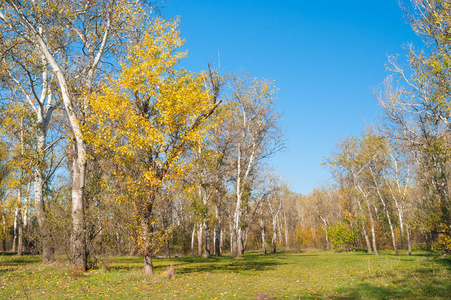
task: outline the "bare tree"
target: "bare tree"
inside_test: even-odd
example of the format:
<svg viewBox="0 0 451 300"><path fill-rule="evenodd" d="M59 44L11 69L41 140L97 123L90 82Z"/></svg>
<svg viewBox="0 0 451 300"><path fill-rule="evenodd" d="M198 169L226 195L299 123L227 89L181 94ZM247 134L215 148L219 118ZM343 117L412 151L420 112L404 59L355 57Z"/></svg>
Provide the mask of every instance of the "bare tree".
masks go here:
<svg viewBox="0 0 451 300"><path fill-rule="evenodd" d="M282 148L283 143L277 123L279 115L275 109L273 104L275 100L273 97L275 91L270 82L251 79L249 73L241 78L234 76L231 81L231 102L234 106L233 117L228 125L231 126L230 132L235 132L231 137L234 150L232 155L235 167L235 189L236 201L233 219L231 237L231 247L232 257L238 254L238 245L243 238L243 233L241 229L240 223L243 213L243 199L252 189L251 185L253 173L257 164L264 159L269 157Z"/></svg>

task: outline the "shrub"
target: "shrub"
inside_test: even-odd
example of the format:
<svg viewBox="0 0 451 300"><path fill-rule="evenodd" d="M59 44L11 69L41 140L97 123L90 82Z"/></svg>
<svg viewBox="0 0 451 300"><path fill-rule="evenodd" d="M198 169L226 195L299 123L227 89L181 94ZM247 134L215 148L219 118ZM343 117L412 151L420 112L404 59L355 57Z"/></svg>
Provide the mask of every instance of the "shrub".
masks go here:
<svg viewBox="0 0 451 300"><path fill-rule="evenodd" d="M344 224L340 222L334 225L329 228L329 236L331 241L332 247L334 250L339 252L344 251L350 251L355 250L355 241L358 236L358 231L351 228L348 224Z"/></svg>

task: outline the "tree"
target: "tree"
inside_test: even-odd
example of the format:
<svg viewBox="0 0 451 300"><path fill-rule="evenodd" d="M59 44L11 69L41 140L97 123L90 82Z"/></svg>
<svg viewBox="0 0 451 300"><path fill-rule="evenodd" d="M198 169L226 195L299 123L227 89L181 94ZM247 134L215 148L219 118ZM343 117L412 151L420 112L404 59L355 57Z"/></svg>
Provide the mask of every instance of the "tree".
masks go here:
<svg viewBox="0 0 451 300"><path fill-rule="evenodd" d="M6 239L7 235L6 228L6 207L5 202L7 194L6 184L6 180L9 173L9 169L7 163L8 153L6 144L2 141L0 141L0 208L2 216L2 230L0 234L2 242L3 251L6 251ZM1 130L3 131L3 127Z"/></svg>
<svg viewBox="0 0 451 300"><path fill-rule="evenodd" d="M387 140L382 136L376 134L369 129L362 138L362 150L364 151L364 155L369 159L367 170L369 174L377 196L382 204L386 215L391 235L393 247L397 255L398 253L394 229L391 216L389 209L389 204L386 199L383 175L391 162L388 160L389 154L389 146Z"/></svg>
<svg viewBox="0 0 451 300"><path fill-rule="evenodd" d="M34 197L35 209L39 225L42 248L42 257L44 262L54 261L53 249L51 242L51 233L49 229L48 218L48 213L44 201L44 185L50 178L45 175L53 174L63 159L63 155L58 163L54 165L48 163L50 149L62 138L57 138L53 141L48 143L47 139L51 124L51 115L60 104L52 91L53 79L50 73L43 57L39 58L32 56L36 54L33 49L29 49L30 45L21 40L15 41L22 44L18 47L8 47L9 40L3 40L2 48L9 48L3 52L2 59L2 73L4 82L7 87L4 91L4 97L13 103L18 101L29 108L33 117L29 119L33 134L36 136L36 146L33 152L34 178ZM31 53L31 57L22 55L24 52ZM18 64L21 68L16 68Z"/></svg>
<svg viewBox="0 0 451 300"><path fill-rule="evenodd" d="M314 189L311 194L311 198L313 209L317 213L317 217L322 225L324 231L326 243L326 249L330 249L329 228L335 221L334 215L340 215L340 210L339 203L336 191L334 191L330 186L328 189L324 188L318 189Z"/></svg>
<svg viewBox="0 0 451 300"><path fill-rule="evenodd" d="M432 233L451 236L451 202L449 198L449 176L450 118L450 105L451 87L450 83L451 65L449 32L451 21L449 1L437 0L411 0L410 9L406 9L413 29L424 41L428 47L426 51L417 51L412 45L409 50L409 70L405 71L396 60L396 57L389 57L393 73L402 80L400 86L394 86L392 78L388 78L385 83L383 93L377 98L383 108L387 122L385 130L387 136L396 140L414 154L419 165L417 169L417 179L422 181L422 189L425 195L423 204L431 213L422 214L424 221L421 226Z"/></svg>
<svg viewBox="0 0 451 300"><path fill-rule="evenodd" d="M199 145L192 154L194 159L193 168L186 178L188 188L196 187L196 191L191 191L192 207L193 211L199 224L193 226L198 228L198 256L202 255L203 238L202 235L205 235L204 257L211 257L211 241L210 228L213 223L216 223L214 239L214 248L216 257L220 255L220 240L223 203L224 194L226 193L225 182L230 174L229 167L226 162L230 143L224 135L222 128L223 121L227 114L228 107L223 106L215 110L215 113L208 119L214 126L208 132L209 138L208 142ZM224 82L225 77L219 78L222 86ZM210 72L211 75L218 76L218 74ZM216 216L212 213L216 209Z"/></svg>
<svg viewBox="0 0 451 300"><path fill-rule="evenodd" d="M234 150L232 159L235 166L235 192L236 200L232 225L231 248L232 256L236 256L238 253L239 244L242 239L242 232L240 228L240 223L243 210L243 199L250 191L253 172L258 163L272 155L283 147L283 143L277 123L280 117L274 106L274 96L275 90L270 82L251 79L249 73L242 78L234 76L231 80L232 90L231 101L234 105L233 117L229 125L233 127L228 131L235 133L231 136Z"/></svg>
<svg viewBox="0 0 451 300"><path fill-rule="evenodd" d="M410 256L412 254L409 224L406 222L406 214L409 210L408 200L409 194L412 190L411 185L412 178L411 177L411 167L412 162L410 161L405 149L395 149L389 153L392 163L388 171L383 174L385 185L387 186L396 208L400 227L401 239L403 238L404 232L406 233L408 252Z"/></svg>
<svg viewBox="0 0 451 300"><path fill-rule="evenodd" d="M277 245L277 240L278 230L277 223L279 219L279 214L281 213L284 203L285 197L288 191L287 186L283 186L278 188L276 192L268 200L268 205L271 217L271 223L273 232L273 236L271 241L272 249L272 253L276 253Z"/></svg>
<svg viewBox="0 0 451 300"><path fill-rule="evenodd" d="M26 45L25 49L32 49L33 56L43 60L43 68L48 68L52 72L66 112L73 137L74 156L72 174L72 217L73 221L72 244L73 259L76 266L86 271L86 244L84 210L84 194L87 159L87 149L86 140L81 127L85 119L90 113L87 96L96 88L100 70L111 71L120 56L120 50L124 48L124 42L139 35L144 14L144 9L140 2L131 2L124 0L108 0L95 2L82 0L76 1L63 0L53 1L17 1L8 0L0 2L0 16L3 41L9 41L10 47L14 47ZM15 64L12 68L20 68L20 64ZM43 85L41 90L44 95L46 90ZM103 59L109 62L104 64Z"/></svg>
<svg viewBox="0 0 451 300"><path fill-rule="evenodd" d="M10 102L5 110L2 120L3 133L1 137L8 145L7 150L7 167L8 171L7 184L9 191L8 203L11 209L15 211L14 226L14 230L13 251L21 257L24 247L24 226L27 222L28 198L30 191L32 181L31 177L34 158L33 151L33 145L35 141L33 132L34 128L29 124L33 122L33 117L30 111L20 103Z"/></svg>
<svg viewBox="0 0 451 300"><path fill-rule="evenodd" d="M90 134L88 130L84 133L97 150L114 157L117 167L113 174L122 178L129 200L135 209L136 224L141 228L140 242L143 250L145 275L149 275L153 272L152 257L161 247L162 240L167 232L157 232L158 227L153 216L161 189L170 182L176 182L191 166L191 161L184 155L206 142L208 130L212 124L205 122L219 105L217 101L216 77L212 76L211 89L206 88L204 83L208 80L207 74L194 75L182 69L176 69L178 62L187 53L177 53L176 49L183 44L177 29L177 22L168 22L158 19L148 29L137 44L130 46L127 60L123 62L121 75L117 78L111 78L108 85L103 85L101 92L93 94L91 101L93 112L90 125L97 130Z"/></svg>
<svg viewBox="0 0 451 300"><path fill-rule="evenodd" d="M376 243L375 224L372 210L371 189L364 175L365 169L370 162L371 164L371 157L365 157L364 152L362 152L362 147L360 139L351 137L341 142L338 146L338 153L329 157L326 163L333 168L333 172L335 172L337 177L346 178L352 185L355 190L363 199L366 206L366 210L370 223L372 238L372 243L374 254L378 255ZM356 201L362 211L363 209L359 199ZM371 253L371 249L368 242L368 252Z"/></svg>

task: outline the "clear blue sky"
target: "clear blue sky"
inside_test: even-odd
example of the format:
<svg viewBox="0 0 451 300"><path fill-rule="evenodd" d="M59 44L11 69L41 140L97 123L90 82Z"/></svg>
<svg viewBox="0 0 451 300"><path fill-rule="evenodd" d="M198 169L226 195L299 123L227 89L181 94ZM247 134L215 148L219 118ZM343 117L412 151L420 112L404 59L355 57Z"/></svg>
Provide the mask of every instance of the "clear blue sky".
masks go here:
<svg viewBox="0 0 451 300"><path fill-rule="evenodd" d="M332 153L337 142L348 135L358 135L367 124L373 123L379 110L372 91L390 74L386 69L387 54L399 54L404 58L406 53L401 47L411 42L420 45L419 40L412 31L396 0L345 0L299 1L227 0L219 1L209 0L168 0L162 13L165 18L180 16L180 27L182 35L186 40L185 46L189 51L188 57L184 59L183 66L192 71L205 70L208 62L217 63L219 51L222 71L237 71L244 68L258 78L266 78L274 80L277 87L278 109L284 114L281 124L287 139L287 150L271 159L271 163L286 179L293 191L304 194L310 193L313 189L329 179L329 171L320 164L326 156Z"/></svg>

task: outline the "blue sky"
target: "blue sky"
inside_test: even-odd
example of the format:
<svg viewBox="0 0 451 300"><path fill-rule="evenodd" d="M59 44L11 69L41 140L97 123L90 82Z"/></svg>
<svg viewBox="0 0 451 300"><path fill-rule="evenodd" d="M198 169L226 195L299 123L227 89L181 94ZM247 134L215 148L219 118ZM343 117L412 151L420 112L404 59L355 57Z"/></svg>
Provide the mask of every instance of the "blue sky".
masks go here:
<svg viewBox="0 0 451 300"><path fill-rule="evenodd" d="M387 55L400 54L401 59L407 54L402 46L412 42L417 45L421 44L411 29L396 0L350 0L294 1L282 0L276 1L230 0L226 1L188 0L168 0L162 13L165 18L180 16L180 29L189 53L182 65L192 71L205 70L208 62L217 63L219 52L222 72L239 71L244 68L256 77L274 80L279 90L277 107L283 114L281 125L287 139L287 150L271 159L271 165L283 175L293 191L304 194L310 193L314 188L326 183L330 176L326 167L320 165L326 156L332 153L338 141L349 135L357 135L380 114L373 92L391 72L386 71Z"/></svg>

